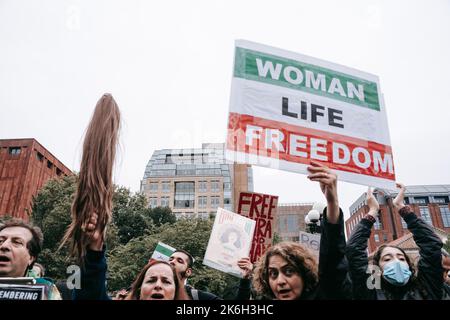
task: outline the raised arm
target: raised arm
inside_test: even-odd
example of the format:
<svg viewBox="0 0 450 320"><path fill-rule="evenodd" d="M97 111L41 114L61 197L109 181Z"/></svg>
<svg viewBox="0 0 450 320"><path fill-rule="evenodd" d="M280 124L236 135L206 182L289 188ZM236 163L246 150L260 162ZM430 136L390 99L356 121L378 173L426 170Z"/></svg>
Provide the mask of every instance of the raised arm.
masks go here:
<svg viewBox="0 0 450 320"><path fill-rule="evenodd" d="M443 289L442 272L443 274L441 251L443 244L441 240L427 223L421 219L418 218L409 206L405 206L404 201L405 186L401 183L397 183L397 187L400 189L398 194L393 201L395 207L406 223L409 231L412 233L415 242L419 248L420 259L418 263L418 276L430 295L432 299L441 299Z"/></svg>
<svg viewBox="0 0 450 320"><path fill-rule="evenodd" d="M107 265L105 255L105 249L103 237L103 233L99 231L97 224L97 214L93 213L84 231L88 240L88 244L84 261L84 265L81 269L81 288L74 290L73 296L74 300L109 300L106 289L106 277Z"/></svg>
<svg viewBox="0 0 450 320"><path fill-rule="evenodd" d="M369 286L368 259L367 252L368 240L371 234L371 229L378 216L379 205L372 192L371 188L369 187L366 200L370 211L360 221L355 228L346 246L346 255L349 265L349 271L353 289L353 298L358 299L373 299L372 295L376 294L374 290L370 292Z"/></svg>
<svg viewBox="0 0 450 320"><path fill-rule="evenodd" d="M321 235L319 259L319 272L320 294L321 298L330 299L351 299L351 287L348 272L348 263L345 257L345 240L343 214L339 207L337 191L337 175L327 167L318 162L312 161L308 169L311 174L307 177L312 181L319 182L322 191L327 201L327 206L323 214L321 230Z"/></svg>

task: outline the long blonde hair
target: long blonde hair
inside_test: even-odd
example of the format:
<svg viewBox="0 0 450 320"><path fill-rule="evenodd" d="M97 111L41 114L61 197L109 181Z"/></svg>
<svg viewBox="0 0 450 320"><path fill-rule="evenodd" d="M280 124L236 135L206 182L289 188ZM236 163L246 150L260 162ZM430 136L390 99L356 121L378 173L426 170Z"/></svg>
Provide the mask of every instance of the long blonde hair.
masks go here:
<svg viewBox="0 0 450 320"><path fill-rule="evenodd" d="M68 228L64 236L60 247L69 241L69 250L71 255L77 258L78 262L83 262L89 240L84 231L89 222L90 216L93 212L97 213L98 217L96 230L105 238L106 226L110 222L112 213L113 180L112 178L113 168L119 136L120 124L120 111L116 103L111 94L104 94L98 101L85 135L82 158L76 194L71 207L72 222Z"/></svg>

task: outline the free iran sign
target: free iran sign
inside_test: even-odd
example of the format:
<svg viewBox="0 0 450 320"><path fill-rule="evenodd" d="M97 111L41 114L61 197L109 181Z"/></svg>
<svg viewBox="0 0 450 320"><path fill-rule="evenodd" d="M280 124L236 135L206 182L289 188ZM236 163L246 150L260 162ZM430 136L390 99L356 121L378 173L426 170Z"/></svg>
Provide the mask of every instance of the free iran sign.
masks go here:
<svg viewBox="0 0 450 320"><path fill-rule="evenodd" d="M311 160L320 160L336 172L340 180L365 185L390 189L395 189L395 178L393 158L385 108L377 76L339 65L299 54L239 39L236 44L227 133L226 156L227 160L301 173L308 173L306 169Z"/></svg>

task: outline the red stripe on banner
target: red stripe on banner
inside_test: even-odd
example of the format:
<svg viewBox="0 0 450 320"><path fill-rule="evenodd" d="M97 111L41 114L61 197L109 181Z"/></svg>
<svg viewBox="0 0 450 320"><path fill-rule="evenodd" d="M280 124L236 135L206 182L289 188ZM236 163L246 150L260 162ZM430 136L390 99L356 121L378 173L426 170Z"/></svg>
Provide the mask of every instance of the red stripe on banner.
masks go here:
<svg viewBox="0 0 450 320"><path fill-rule="evenodd" d="M381 144L375 142L314 129L297 126L277 121L242 114L230 113L228 123L227 150L283 160L294 163L309 164L311 160L317 160L322 162L333 169L387 179L395 181L395 176L392 155L392 150L390 146Z"/></svg>

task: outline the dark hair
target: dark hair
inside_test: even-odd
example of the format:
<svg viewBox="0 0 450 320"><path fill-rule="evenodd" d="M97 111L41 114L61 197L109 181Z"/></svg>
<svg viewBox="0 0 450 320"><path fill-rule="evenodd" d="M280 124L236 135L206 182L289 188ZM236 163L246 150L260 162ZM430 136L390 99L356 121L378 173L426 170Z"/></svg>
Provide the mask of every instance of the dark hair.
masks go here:
<svg viewBox="0 0 450 320"><path fill-rule="evenodd" d="M43 236L42 232L40 228L24 221L20 219L13 219L5 221L3 224L0 224L0 231L1 231L7 228L15 227L19 227L24 228L30 231L32 235L32 237L26 244L28 251L31 256L35 258L34 261L36 261L40 252L41 252L43 244ZM33 266L34 262L29 266L30 268Z"/></svg>
<svg viewBox="0 0 450 320"><path fill-rule="evenodd" d="M229 228L224 232L220 238L221 241L226 243L229 239L229 235L232 233L234 233L238 236L235 242L233 243L236 248L241 248L240 234L238 230L231 228Z"/></svg>
<svg viewBox="0 0 450 320"><path fill-rule="evenodd" d="M411 279L415 279L416 272L415 267L411 260L411 259L407 253L401 248L397 246L388 245L384 244L379 247L378 248L373 257L373 262L375 265L380 266L380 263L381 255L384 249L388 247L394 248L400 250L405 257L405 259L407 263L412 274Z"/></svg>
<svg viewBox="0 0 450 320"><path fill-rule="evenodd" d="M188 266L189 268L193 268L193 264L195 261L195 260L192 255L188 252L184 250L180 249L175 250L172 254L178 252L180 252L186 255L187 257L188 255Z"/></svg>
<svg viewBox="0 0 450 320"><path fill-rule="evenodd" d="M129 294L126 300L140 300L140 291L147 271L153 266L159 264L163 264L169 266L172 271L174 284L175 284L175 293L174 300L179 300L179 284L175 269L172 265L165 261L157 260L152 260L151 262L147 263L138 275L136 279L133 283Z"/></svg>
<svg viewBox="0 0 450 320"><path fill-rule="evenodd" d="M270 247L258 261L254 274L253 283L254 287L258 293L270 298L275 298L269 283L269 261L271 257L277 255L283 258L290 265L295 268L296 271L303 280L304 284L304 292L311 292L318 286L318 266L316 258L310 250L298 243L286 241L288 242L282 242Z"/></svg>

